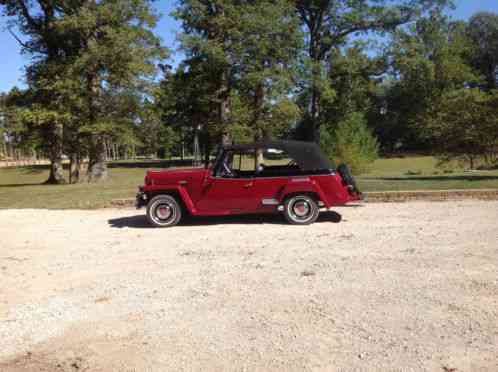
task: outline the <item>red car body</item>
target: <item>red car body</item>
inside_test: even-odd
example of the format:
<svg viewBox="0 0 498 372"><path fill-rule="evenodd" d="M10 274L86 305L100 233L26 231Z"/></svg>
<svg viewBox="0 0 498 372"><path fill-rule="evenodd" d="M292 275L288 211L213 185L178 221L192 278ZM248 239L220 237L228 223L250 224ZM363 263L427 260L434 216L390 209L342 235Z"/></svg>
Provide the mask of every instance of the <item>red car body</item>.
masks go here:
<svg viewBox="0 0 498 372"><path fill-rule="evenodd" d="M184 211L194 216L213 216L258 213L275 213L282 211L288 198L297 195L306 195L312 198L319 208L329 208L360 200L361 196L350 174L331 169L301 170L300 165L306 165L307 160L312 165L321 161L323 169L327 164L317 146L310 143L283 142L223 147L214 164L206 168L175 169L171 170L148 171L145 178L145 185L141 187L137 199L137 207L148 205L155 196L168 195L178 201ZM298 159L302 155L304 160L298 164L297 162L287 166L270 166L258 173L230 170L230 176L216 170L224 167L223 159L229 157L228 152L232 152L231 164L237 161L233 159L235 151L247 151L239 155L241 167L246 153L257 155L258 148L267 149L277 148L276 153L282 148L292 151L292 146L300 148L303 146L309 150L297 155ZM312 155L319 158L309 160Z"/></svg>
<svg viewBox="0 0 498 372"><path fill-rule="evenodd" d="M313 194L317 196L325 208L329 208L360 200L361 196L357 193L350 193L348 185L344 183L341 175L335 172L326 175L288 176L265 178L249 178L227 179L215 177L212 168L193 168L189 169L154 171L148 171L142 191L146 194L153 195L164 193L172 193L180 197L189 213L195 216L209 216L254 213L274 213L288 195L299 193ZM264 205L263 200L269 200Z"/></svg>

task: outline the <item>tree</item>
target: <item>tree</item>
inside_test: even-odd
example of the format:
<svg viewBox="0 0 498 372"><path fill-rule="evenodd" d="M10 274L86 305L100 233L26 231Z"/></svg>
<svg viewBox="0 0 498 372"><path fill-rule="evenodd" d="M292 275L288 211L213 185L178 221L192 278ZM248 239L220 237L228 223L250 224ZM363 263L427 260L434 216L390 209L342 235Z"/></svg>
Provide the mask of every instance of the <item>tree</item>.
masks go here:
<svg viewBox="0 0 498 372"><path fill-rule="evenodd" d="M288 0L270 1L266 0L248 1L243 8L240 27L240 36L237 42L240 46L238 75L239 81L239 92L250 113L248 125L252 130L256 140L267 139L280 133L296 120L299 110L288 96L295 90L293 86L297 76L296 70L302 41L299 22L293 10L292 5Z"/></svg>
<svg viewBox="0 0 498 372"><path fill-rule="evenodd" d="M89 181L94 182L105 180L107 176L106 157L106 140L123 122L123 112L119 113L113 104L120 101L119 96L124 91L133 90L135 96L147 93L147 79L155 74L155 61L165 57L165 50L160 47L159 39L151 32L157 20L148 0L110 1L93 1L84 2L77 12L69 14L61 19L60 26L66 34L71 35L78 46L77 52L69 67L70 74L77 77L78 96L81 100L81 118L84 125L82 129L89 137L89 164L88 175ZM128 116L124 122L130 124L132 119Z"/></svg>
<svg viewBox="0 0 498 372"><path fill-rule="evenodd" d="M148 0L103 1L89 0L72 1L67 0L45 1L1 0L6 15L11 17L11 23L16 26L26 38L26 42L20 41L24 52L32 56L32 63L27 69L28 83L33 92L33 103L37 105L37 111L32 113L42 115L47 135L45 137L53 150L51 155L52 169L50 180L56 183L63 182L61 159L62 159L64 125L70 127L73 135L83 135L90 160L88 172L90 182L104 180L107 176L105 139L112 134L118 123L114 107L108 103L114 101L117 94L130 87L145 94L146 78L154 75L156 59L165 56L164 49L159 46L159 39L150 31L157 19ZM49 123L47 119L65 118Z"/></svg>
<svg viewBox="0 0 498 372"><path fill-rule="evenodd" d="M18 28L29 40L25 42L22 41L9 29L12 34L20 44L24 53L31 55L35 63L39 63L39 60L43 58L49 64L53 64L62 53L59 41L61 41L60 35L55 24L57 20L57 13L62 4L55 1L47 1L1 0L0 5L4 5L4 14L11 18L10 25ZM43 135L51 149L49 156L51 163L50 174L47 183L65 183L62 171L62 131L61 122L49 122L50 114L44 116L41 112L44 103L52 101L53 97L40 94L34 94L30 96L34 101L31 103L40 105L35 113L42 114L43 118L39 123Z"/></svg>
<svg viewBox="0 0 498 372"><path fill-rule="evenodd" d="M391 68L389 77L381 87L376 99L377 110L369 120L375 124L375 132L379 138L383 149L389 152L401 149L414 151L427 149L431 146L426 137L421 135L421 129L426 121L428 112L444 93L476 84L479 79L468 64L467 59L471 46L465 32L465 24L458 22L452 22L440 12L433 12L427 17L419 20L403 30L399 30L394 34L389 54Z"/></svg>
<svg viewBox="0 0 498 372"><path fill-rule="evenodd" d="M364 50L364 42L358 42L349 47L342 50L334 50L331 59L334 63L330 65L328 80L330 84L330 89L334 89L334 97L330 100L322 100L322 118L320 142L323 149L334 159L346 162L350 165L355 173L360 173L366 170L369 164L377 158L378 146L376 139L368 128L367 118L374 108L372 97L375 95L379 78L387 69L385 58L381 56L369 57Z"/></svg>
<svg viewBox="0 0 498 372"><path fill-rule="evenodd" d="M6 137L7 133L7 117L6 98L6 94L0 92L0 161L7 157Z"/></svg>
<svg viewBox="0 0 498 372"><path fill-rule="evenodd" d="M498 14L486 12L481 12L472 16L469 21L468 28L468 34L473 42L473 52L471 58L473 64L481 73L485 77L487 90L497 89L498 85Z"/></svg>
<svg viewBox="0 0 498 372"><path fill-rule="evenodd" d="M328 131L324 132L321 138L321 145L329 157L337 162L347 163L350 167L353 173L358 174L362 173L367 170L370 163L377 159L378 155L378 144L376 139L372 134L370 129L368 129L366 120L363 114L358 112L353 112L347 114L338 124L334 132Z"/></svg>
<svg viewBox="0 0 498 372"><path fill-rule="evenodd" d="M178 146L176 150L183 158L186 146L192 145L196 138L202 137L202 141L205 155L209 153L210 135L220 137L223 129L215 125L219 117L218 102L212 98L218 84L215 74L210 74L211 66L202 59L192 58L181 64L174 73L170 68L164 69L164 76L160 83L154 99L156 111L160 117L161 125L161 131L168 133L175 138ZM169 151L173 151L173 145Z"/></svg>
<svg viewBox="0 0 498 372"><path fill-rule="evenodd" d="M338 123L344 120L353 113L359 113L367 119L375 108L373 102L379 85L381 81L381 76L386 73L387 67L386 58L382 55L369 57L365 49L367 45L363 42L356 42L349 47L335 50L333 51L327 79L330 85L329 89L334 91L332 99L326 100L322 100L322 123L321 128L322 132L328 132L332 133L338 128Z"/></svg>
<svg viewBox="0 0 498 372"><path fill-rule="evenodd" d="M345 0L296 0L296 8L306 32L306 39L309 75L309 80L305 86L309 91L309 101L307 105L307 115L305 123L306 129L305 138L319 143L320 127L322 120L322 111L321 102L327 91L322 88L329 85L324 81L325 75L324 70L332 50L344 45L350 35L372 31L377 32L393 31L396 27L409 21L422 12L435 6L441 7L449 2L444 0L426 1L409 1L397 5L389 6L387 1L382 0L373 2L362 0L353 1Z"/></svg>
<svg viewBox="0 0 498 372"><path fill-rule="evenodd" d="M491 94L483 92L477 88L449 91L444 94L439 102L430 112L426 128L426 135L430 137L444 160L457 159L467 159L472 170L475 166L475 160L482 157L489 163L497 162L498 136L498 95L497 91Z"/></svg>
<svg viewBox="0 0 498 372"><path fill-rule="evenodd" d="M177 19L181 21L184 32L181 37L183 49L186 53L188 65L190 61L197 66L197 71L207 72L210 76L204 76L210 83L209 99L215 107L218 125L220 129L222 142L230 142L228 130L230 119L230 97L232 92L236 70L235 55L239 45L233 42L239 31L238 22L241 16L241 8L232 0L181 0L174 14Z"/></svg>
<svg viewBox="0 0 498 372"><path fill-rule="evenodd" d="M184 32L182 36L182 45L187 55L181 74L193 85L186 85L188 90L195 86L196 98L190 101L196 104L187 105L183 104L183 111L192 118L191 123L197 123L208 130L211 136L221 136L223 141L237 137L263 138L281 132L277 127L288 126L289 122L295 119L298 108L293 106L293 100L289 98L294 80L294 69L300 49L301 38L299 24L294 14L292 4L287 0L253 0L249 1L221 0L204 1L196 0L183 0L175 13L176 17L182 21ZM203 114L206 110L215 112L216 116ZM287 112L287 118L282 117Z"/></svg>

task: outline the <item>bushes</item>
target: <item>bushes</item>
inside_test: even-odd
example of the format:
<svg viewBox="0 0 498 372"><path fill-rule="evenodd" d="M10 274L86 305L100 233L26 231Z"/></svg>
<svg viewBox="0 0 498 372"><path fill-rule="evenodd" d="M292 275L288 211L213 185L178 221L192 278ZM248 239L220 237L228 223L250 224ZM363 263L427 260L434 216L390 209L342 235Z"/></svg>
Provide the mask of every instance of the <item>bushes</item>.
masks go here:
<svg viewBox="0 0 498 372"><path fill-rule="evenodd" d="M347 163L355 174L359 174L365 172L369 166L378 156L378 144L377 140L372 134L370 130L367 126L366 120L363 114L358 112L354 112L345 116L345 118L339 122L335 128L327 130L324 128L321 139L321 147L329 157L338 163Z"/></svg>

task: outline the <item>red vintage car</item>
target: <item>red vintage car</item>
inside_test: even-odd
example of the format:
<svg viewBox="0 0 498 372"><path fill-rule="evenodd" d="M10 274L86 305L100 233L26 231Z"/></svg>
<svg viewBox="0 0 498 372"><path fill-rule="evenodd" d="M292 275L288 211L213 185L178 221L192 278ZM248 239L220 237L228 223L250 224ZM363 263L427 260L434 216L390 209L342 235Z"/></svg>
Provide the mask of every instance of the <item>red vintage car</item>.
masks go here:
<svg viewBox="0 0 498 372"><path fill-rule="evenodd" d="M137 208L147 206L147 219L153 227L170 227L176 225L186 213L195 216L213 216L258 213L277 213L282 212L289 223L299 225L314 223L319 215L320 209L325 209L363 199L347 166L342 164L336 170L315 143L292 141L276 141L239 145L222 146L212 165L200 168L148 171L145 178L145 185L139 188L137 196Z"/></svg>

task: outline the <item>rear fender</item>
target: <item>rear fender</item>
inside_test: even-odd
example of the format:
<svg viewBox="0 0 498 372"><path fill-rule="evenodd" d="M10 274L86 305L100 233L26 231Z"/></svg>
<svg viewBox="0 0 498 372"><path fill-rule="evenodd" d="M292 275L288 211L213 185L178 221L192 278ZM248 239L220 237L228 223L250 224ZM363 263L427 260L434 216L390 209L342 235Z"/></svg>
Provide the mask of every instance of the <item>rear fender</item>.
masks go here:
<svg viewBox="0 0 498 372"><path fill-rule="evenodd" d="M291 178L282 191L280 198L280 202L283 203L286 198L291 195L300 194L312 194L317 196L319 200L323 202L326 208L330 208L330 205L322 189L319 184L315 181L308 177L298 177L294 178Z"/></svg>

